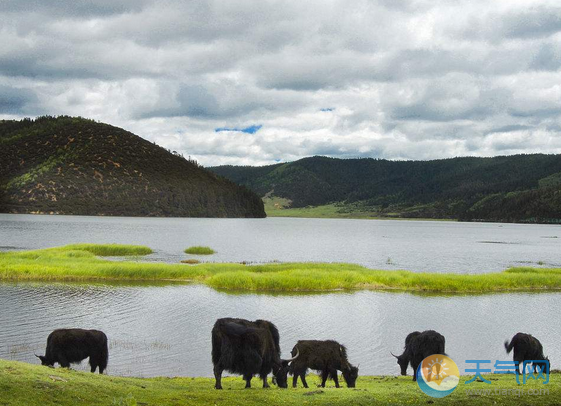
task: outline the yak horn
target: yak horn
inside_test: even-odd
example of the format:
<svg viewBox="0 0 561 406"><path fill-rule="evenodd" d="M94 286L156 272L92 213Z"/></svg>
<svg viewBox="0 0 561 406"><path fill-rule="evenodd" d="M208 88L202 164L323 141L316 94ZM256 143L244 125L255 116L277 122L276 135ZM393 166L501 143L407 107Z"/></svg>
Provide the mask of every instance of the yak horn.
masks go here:
<svg viewBox="0 0 561 406"><path fill-rule="evenodd" d="M296 355L293 357L289 359L288 359L284 361L290 362L296 359L297 357L298 359L299 354L299 350L296 346L297 351Z"/></svg>
<svg viewBox="0 0 561 406"><path fill-rule="evenodd" d="M34 353L34 355L38 358L42 358L40 356Z"/></svg>
<svg viewBox="0 0 561 406"><path fill-rule="evenodd" d="M395 355L391 352L389 353L396 358L400 358L399 357Z"/></svg>

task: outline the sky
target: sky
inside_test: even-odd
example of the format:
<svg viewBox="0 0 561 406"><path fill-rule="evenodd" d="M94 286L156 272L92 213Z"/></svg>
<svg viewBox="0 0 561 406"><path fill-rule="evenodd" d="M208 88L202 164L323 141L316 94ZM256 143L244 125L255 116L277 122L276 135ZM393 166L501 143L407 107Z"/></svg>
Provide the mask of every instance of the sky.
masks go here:
<svg viewBox="0 0 561 406"><path fill-rule="evenodd" d="M317 155L345 158L367 157L404 160L422 160L466 156L489 156L525 153L561 153L561 2L541 0L377 0L210 1L198 0L0 0L0 120L45 115L69 115L86 117L118 126L199 161L202 165L263 165Z"/></svg>

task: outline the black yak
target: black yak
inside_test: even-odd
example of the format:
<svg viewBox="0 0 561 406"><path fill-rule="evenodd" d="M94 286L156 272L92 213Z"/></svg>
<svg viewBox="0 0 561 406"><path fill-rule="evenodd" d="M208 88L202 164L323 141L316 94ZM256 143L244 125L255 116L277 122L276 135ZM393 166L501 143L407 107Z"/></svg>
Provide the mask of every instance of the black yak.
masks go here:
<svg viewBox="0 0 561 406"><path fill-rule="evenodd" d="M507 339L504 344L507 354L509 354L514 348L513 359L517 364L517 373L520 374L520 365L527 360L546 361L550 362L548 358L544 356L542 345L538 339L529 334L521 333L515 334L510 343L510 345ZM543 363L539 363L533 362L533 369L535 374L538 366L543 367Z"/></svg>
<svg viewBox="0 0 561 406"><path fill-rule="evenodd" d="M106 368L108 363L108 348L107 337L103 332L96 330L72 329L58 329L50 333L47 340L46 352L44 356L35 355L41 360L42 365L51 366L58 362L61 367L69 368L71 363L79 363L84 359L89 357L89 362L92 374L98 368L101 375Z"/></svg>
<svg viewBox="0 0 561 406"><path fill-rule="evenodd" d="M333 379L336 387L339 388L338 374L338 370L342 371L343 377L346 383L349 388L354 388L358 375L358 367L353 366L349 363L345 347L337 342L332 340L319 341L317 340L299 340L292 350L292 356L299 354L298 358L293 361L290 366L290 372L293 376L293 387L297 386L298 376L306 389L308 386L305 376L308 369L321 371L322 379L321 387L325 387L326 381L329 377Z"/></svg>
<svg viewBox="0 0 561 406"><path fill-rule="evenodd" d="M287 388L288 363L299 356L286 360L281 360L280 355L279 332L273 323L263 320L257 320L253 322L247 320L234 318L221 318L216 321L212 331L212 361L214 366L215 384L215 389L222 389L221 380L222 372L226 370L231 373L241 374L246 382L246 388L250 388L253 376L257 374L262 378L264 388L268 388L267 375L273 372L273 382L282 388Z"/></svg>
<svg viewBox="0 0 561 406"><path fill-rule="evenodd" d="M406 338L404 351L400 356L392 355L397 358L397 362L401 369L401 375L407 375L407 367L409 363L413 369L413 380L416 381L417 370L422 360L431 355L436 354L440 354L445 355L445 337L433 330L426 330L428 331L420 332L416 331L409 334Z"/></svg>

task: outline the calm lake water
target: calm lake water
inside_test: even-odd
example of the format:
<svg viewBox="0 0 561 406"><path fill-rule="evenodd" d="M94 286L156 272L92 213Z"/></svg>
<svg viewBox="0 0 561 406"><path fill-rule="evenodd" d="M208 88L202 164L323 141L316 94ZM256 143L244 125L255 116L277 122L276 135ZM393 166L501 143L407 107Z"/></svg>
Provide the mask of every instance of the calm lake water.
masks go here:
<svg viewBox="0 0 561 406"><path fill-rule="evenodd" d="M501 294L478 296L421 296L409 294L364 291L360 292L303 295L229 294L199 285L148 286L21 283L2 283L0 289L0 358L39 363L32 353L43 354L47 336L54 328L71 327L97 328L106 332L110 340L109 374L129 376L212 376L211 349L211 330L216 318L231 316L253 320L263 318L273 321L279 329L283 356L287 356L298 339L335 339L347 346L351 363L360 365L361 374L399 374L399 369L390 352L400 353L406 335L413 330L435 329L446 337L446 350L463 372L465 359L512 360L505 352L503 342L519 331L530 332L540 339L555 368L561 356L558 338L561 334L558 311L561 293L523 294Z"/></svg>
<svg viewBox="0 0 561 406"><path fill-rule="evenodd" d="M365 291L290 295L260 294L235 294L217 291L202 285L15 283L0 283L0 358L39 363L32 353L44 353L47 335L55 328L76 327L102 329L110 338L109 374L128 376L212 376L210 333L215 320L220 317L263 318L273 321L280 330L283 355L287 356L298 339L336 339L347 346L351 363L360 364L360 374L398 374L399 369L390 352L400 353L406 335L413 330L435 329L446 336L448 353L464 371L466 359L509 360L502 343L519 331L531 333L540 339L555 368L561 355L558 338L561 334L561 323L558 312L561 302L561 293L517 293L470 296L425 296L403 293ZM203 260L222 261L318 261L358 263L373 268L468 273L499 271L511 266L524 265L561 266L561 230L560 226L405 221L295 219L189 219L0 215L0 250L44 248L79 242L144 244L156 250L146 261L177 262L188 257L182 250L190 245L208 245L217 250L217 254Z"/></svg>
<svg viewBox="0 0 561 406"><path fill-rule="evenodd" d="M262 219L135 218L115 217L13 215L0 213L0 249L28 249L43 248L79 242L139 244L151 247L156 252L144 259L151 261L177 262L188 257L182 250L193 245L209 245L218 253L203 260L222 262L314 261L354 263L377 269L404 269L415 271L472 273L500 271L510 266L532 265L561 266L561 225L535 225L422 221L272 218Z"/></svg>

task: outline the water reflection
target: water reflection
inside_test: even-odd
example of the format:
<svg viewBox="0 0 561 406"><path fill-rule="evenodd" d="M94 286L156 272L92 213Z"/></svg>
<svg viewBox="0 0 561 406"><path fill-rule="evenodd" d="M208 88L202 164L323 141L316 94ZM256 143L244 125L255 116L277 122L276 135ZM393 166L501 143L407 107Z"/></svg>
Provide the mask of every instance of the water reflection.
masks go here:
<svg viewBox="0 0 561 406"><path fill-rule="evenodd" d="M102 329L110 339L110 359L108 374L129 376L212 376L210 334L214 321L220 317L240 317L252 320L261 318L273 321L280 330L283 355L288 354L297 339L335 339L348 346L351 363L360 365L362 374L397 374L399 370L389 352L400 353L405 335L414 330L436 329L446 337L448 353L464 371L464 359L508 359L502 343L519 331L531 333L540 339L548 356L553 360L561 358L556 339L561 333L557 310L561 293L516 293L470 296L466 295L426 296L407 293L362 291L315 294L270 294L220 292L201 285L172 284L158 285L112 283L85 284L1 283L0 288L0 358L38 363L32 352L43 353L47 336L54 328L77 327Z"/></svg>

